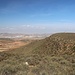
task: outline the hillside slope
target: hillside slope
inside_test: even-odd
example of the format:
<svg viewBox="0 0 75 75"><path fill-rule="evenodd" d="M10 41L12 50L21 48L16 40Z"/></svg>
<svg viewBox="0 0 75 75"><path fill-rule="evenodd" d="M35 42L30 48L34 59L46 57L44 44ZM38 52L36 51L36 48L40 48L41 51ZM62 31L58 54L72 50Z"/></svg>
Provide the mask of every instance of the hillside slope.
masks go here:
<svg viewBox="0 0 75 75"><path fill-rule="evenodd" d="M56 33L58 34L54 34L47 38L40 41L42 42L40 46L37 47L34 51L35 53L39 52L40 54L44 54L44 53L48 55L49 53L49 55L53 54L56 55L54 54L59 55L63 54L62 55L66 54L70 55L74 54L73 55L75 54L75 34L73 33ZM40 42L39 43L40 45Z"/></svg>
<svg viewBox="0 0 75 75"><path fill-rule="evenodd" d="M58 34L54 34L49 37L46 38L42 40L36 41L33 42L26 46L21 47L14 50L8 52L4 52L0 53L0 75L75 75L75 34L73 33L56 33Z"/></svg>

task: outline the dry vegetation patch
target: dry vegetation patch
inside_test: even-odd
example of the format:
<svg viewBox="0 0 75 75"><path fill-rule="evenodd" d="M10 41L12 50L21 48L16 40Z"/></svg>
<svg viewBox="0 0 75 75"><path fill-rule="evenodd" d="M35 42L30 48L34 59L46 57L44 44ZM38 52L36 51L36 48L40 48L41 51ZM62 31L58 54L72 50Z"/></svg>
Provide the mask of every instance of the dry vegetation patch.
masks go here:
<svg viewBox="0 0 75 75"><path fill-rule="evenodd" d="M51 36L45 39L40 40L32 42L29 44L25 46L23 46L19 48L13 49L12 51L4 52L0 53L0 75L75 75L75 38L74 40L75 34L67 33L59 33L61 34L57 33L59 34L54 34ZM14 42L17 43L19 42ZM72 36L73 34L73 38Z"/></svg>

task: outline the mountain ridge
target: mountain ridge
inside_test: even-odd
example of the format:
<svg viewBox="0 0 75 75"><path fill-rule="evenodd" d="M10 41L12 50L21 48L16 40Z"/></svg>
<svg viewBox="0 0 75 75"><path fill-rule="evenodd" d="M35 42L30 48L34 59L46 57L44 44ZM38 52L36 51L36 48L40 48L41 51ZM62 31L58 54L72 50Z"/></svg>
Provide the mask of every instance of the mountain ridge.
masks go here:
<svg viewBox="0 0 75 75"><path fill-rule="evenodd" d="M35 75L75 75L75 38L74 40L75 34L67 33L56 33L58 34L54 34L49 37L46 38L41 40L37 40L25 46L9 51L0 53L0 74L3 75L32 75L30 74Z"/></svg>

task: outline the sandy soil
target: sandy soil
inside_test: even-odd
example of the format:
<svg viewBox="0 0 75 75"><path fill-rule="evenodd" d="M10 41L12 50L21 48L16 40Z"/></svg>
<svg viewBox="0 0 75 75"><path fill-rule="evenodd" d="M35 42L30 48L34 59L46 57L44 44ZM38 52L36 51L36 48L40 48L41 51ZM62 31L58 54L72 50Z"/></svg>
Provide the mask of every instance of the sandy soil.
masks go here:
<svg viewBox="0 0 75 75"><path fill-rule="evenodd" d="M1 52L13 49L18 48L25 45L29 44L31 42L23 42L19 40L19 41L10 42L4 43L6 42L0 42L0 52Z"/></svg>

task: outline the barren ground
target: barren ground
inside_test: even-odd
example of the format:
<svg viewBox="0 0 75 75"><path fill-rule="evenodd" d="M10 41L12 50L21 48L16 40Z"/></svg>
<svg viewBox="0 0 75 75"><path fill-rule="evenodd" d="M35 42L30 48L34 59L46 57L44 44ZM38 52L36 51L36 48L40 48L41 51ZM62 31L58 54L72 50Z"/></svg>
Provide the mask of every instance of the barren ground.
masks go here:
<svg viewBox="0 0 75 75"><path fill-rule="evenodd" d="M0 40L0 52L7 51L13 49L18 48L22 46L26 45L30 43L30 41L25 42L18 40L12 41L4 40Z"/></svg>

